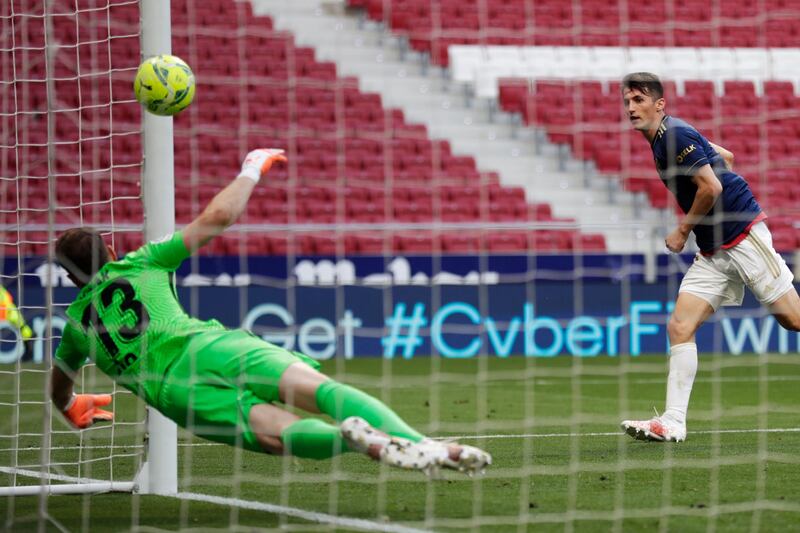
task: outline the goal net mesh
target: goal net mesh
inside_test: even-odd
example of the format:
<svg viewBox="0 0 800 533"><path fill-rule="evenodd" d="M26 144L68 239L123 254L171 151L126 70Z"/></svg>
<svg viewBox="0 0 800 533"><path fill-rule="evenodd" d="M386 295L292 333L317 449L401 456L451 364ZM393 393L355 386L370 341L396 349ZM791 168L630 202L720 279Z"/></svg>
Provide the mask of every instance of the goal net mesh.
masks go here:
<svg viewBox="0 0 800 533"><path fill-rule="evenodd" d="M171 0L172 52L193 67L197 82L195 102L174 119L175 227L187 225L235 175L246 152L256 147L284 148L289 156L258 184L241 220L178 270L178 296L188 314L251 330L256 336L321 361L323 372L380 398L422 432L435 438L453 438L490 450L495 461L484 477L468 478L446 471L440 481L389 468L350 453L323 462L266 456L202 440L182 430L178 439L178 500L161 522L149 498L86 495L68 512L43 491L40 506L21 496L7 496L6 524L20 524L30 515L83 529L102 522L110 504L131 527L302 527L310 522L349 529L400 531L418 529L631 529L635 527L760 530L798 518L798 334L784 331L749 295L742 308L722 309L697 334L701 365L690 406L688 442L676 447L635 442L618 430L621 419L647 419L663 407L668 361L666 322L692 254L665 255L662 241L676 221L675 209L653 166L648 147L622 116L618 77L599 75L580 61L604 61L603 68L647 70L649 60L679 65L680 30L692 36L687 50L749 48L779 59L776 47L791 49L793 2L761 2L724 13L719 1L695 24L681 21L691 4L680 1L651 2L652 13L640 15L629 2L607 10L593 2L270 1ZM8 0L0 10L2 280L34 333L23 343L15 326L4 323L0 345L0 467L6 487L133 481L146 456L145 406L88 364L77 377L77 392L113 392L115 421L75 433L50 407L46 380L75 288L54 262L52 244L61 230L86 224L98 228L121 255L142 245L142 112L131 86L140 58L140 2L117 0ZM790 259L798 244L792 181L797 179L796 79L739 78L719 66L719 72L667 82L669 108L700 126L710 139L733 150L774 223L775 246ZM454 45L473 66L459 71ZM758 28L756 41L740 28Z"/></svg>
<svg viewBox="0 0 800 533"><path fill-rule="evenodd" d="M2 3L0 53L2 118L0 192L2 203L0 258L3 262L2 281L34 334L29 341L21 342L16 328L4 322L2 345L2 445L4 486L132 480L141 461L144 412L125 391L100 380L119 404L132 406L131 415L110 425L100 425L79 433L69 430L64 420L51 415L46 387L52 352L65 323L64 311L76 289L61 269L53 265L51 244L60 230L85 225L100 229L112 245L126 250L141 245L142 207L140 198L141 146L140 112L131 92L131 80L139 61L139 11L137 2L10 1ZM91 364L79 373L76 392L90 391L100 385Z"/></svg>

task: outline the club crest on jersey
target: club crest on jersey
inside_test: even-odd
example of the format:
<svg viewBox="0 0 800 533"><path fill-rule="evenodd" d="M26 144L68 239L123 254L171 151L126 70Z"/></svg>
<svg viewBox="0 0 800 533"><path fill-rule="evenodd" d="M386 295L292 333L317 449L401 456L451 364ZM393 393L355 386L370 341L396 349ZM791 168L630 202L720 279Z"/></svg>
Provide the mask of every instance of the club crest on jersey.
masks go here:
<svg viewBox="0 0 800 533"><path fill-rule="evenodd" d="M695 150L696 148L694 144L691 144L686 148L676 157L677 163L681 164L684 160L686 156Z"/></svg>

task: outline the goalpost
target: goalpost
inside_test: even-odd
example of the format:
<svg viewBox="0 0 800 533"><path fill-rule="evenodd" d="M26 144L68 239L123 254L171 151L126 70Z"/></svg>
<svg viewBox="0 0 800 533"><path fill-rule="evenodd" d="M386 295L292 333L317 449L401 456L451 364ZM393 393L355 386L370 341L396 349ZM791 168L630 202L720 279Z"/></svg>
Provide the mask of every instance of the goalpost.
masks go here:
<svg viewBox="0 0 800 533"><path fill-rule="evenodd" d="M19 132L13 145L3 143L4 168L2 190L6 200L16 192L16 220L2 222L15 222L19 239L3 239L3 251L16 251L18 303L22 311L41 310L45 316L35 318L31 357L36 364L22 362L22 345L15 339L3 341L5 363L9 353L18 358L13 372L0 371L2 378L12 374L17 398L1 406L10 413L17 434L0 436L0 441L7 444L0 470L9 486L0 487L0 496L90 493L116 491L164 494L177 493L177 425L150 408L140 422L115 423L79 433L77 444L63 445L74 440L75 432L64 430L52 408L46 386L35 392L36 401L26 401L28 376L36 376L35 383L46 385L55 328L63 327L64 320L52 311L70 303L54 295L54 286L68 284L52 262L54 240L61 229L85 223L111 233L116 244L129 243L128 233L142 232L142 227L114 223L117 206L123 213L132 207L121 204L141 201L144 206L144 239L153 240L174 231L173 119L142 112L141 126L136 125L132 81L139 58L171 52L170 1L164 0L125 0L80 8L77 3L48 0L40 4L10 3L10 9L3 13L3 32L16 38L12 46L3 46L4 138L11 132L10 121L15 119L18 132L27 114L44 116L47 127L35 129L36 138L30 141ZM30 304L25 300L24 284L33 275L25 270L24 253L45 254L48 260L36 270L45 288L45 301ZM46 149L46 167L32 168L23 161L33 151ZM126 61L117 62L116 47L138 45L141 32L141 54L125 54ZM63 142L62 116L71 120L79 135ZM87 390L95 383L94 372L83 370L77 385ZM77 102L63 102L72 96L58 92L67 83L77 89ZM22 195L41 194L46 203L29 206ZM71 457L63 463L55 456L80 449L76 465ZM32 111L26 107L31 92L47 100L33 102L40 106ZM121 456L132 459L121 476L115 464ZM141 177L141 196L124 182L131 176L136 183ZM42 421L39 432L24 420L38 414ZM67 156L78 156L78 168L67 168ZM114 385L115 401L130 394ZM131 153L112 152L117 141ZM100 458L82 450L107 450ZM138 142L126 142L141 136L143 151L137 151ZM64 190L70 186L77 186L77 197ZM122 116L123 127L114 124L115 117ZM73 60L62 49L75 52ZM123 106L126 113L115 113Z"/></svg>
<svg viewBox="0 0 800 533"><path fill-rule="evenodd" d="M143 111L144 166L143 171L143 200L145 212L144 238L149 241L162 237L174 231L175 219L174 192L173 118L157 116ZM139 479L139 490L146 493L173 494L177 492L177 425L154 409L148 407L148 456ZM155 55L172 53L170 0L141 0L142 59Z"/></svg>

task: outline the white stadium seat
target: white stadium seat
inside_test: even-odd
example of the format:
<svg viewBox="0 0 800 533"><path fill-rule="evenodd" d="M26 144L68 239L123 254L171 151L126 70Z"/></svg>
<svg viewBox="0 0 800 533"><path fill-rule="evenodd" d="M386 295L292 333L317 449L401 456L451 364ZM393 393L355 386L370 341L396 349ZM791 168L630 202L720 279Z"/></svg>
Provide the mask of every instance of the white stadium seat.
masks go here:
<svg viewBox="0 0 800 533"><path fill-rule="evenodd" d="M475 84L475 94L482 98L496 98L498 93L497 80L503 77L517 77L533 79L593 79L603 81L616 81L627 73L637 71L650 71L676 83L680 95L684 80L714 80L717 91L721 93L723 80L752 80L759 91L765 80L786 80L800 85L800 48L765 49L745 48L721 48L589 47L529 46L525 47L452 45L449 49L451 78L455 81Z"/></svg>
<svg viewBox="0 0 800 533"><path fill-rule="evenodd" d="M601 79L613 79L620 78L628 72L627 67L627 59L625 49L620 47L591 47L589 51L590 62L594 65L594 73L590 78Z"/></svg>
<svg viewBox="0 0 800 533"><path fill-rule="evenodd" d="M667 64L664 49L652 47L632 47L628 49L628 58L627 71L634 72L645 71L652 72L664 76L664 66Z"/></svg>
<svg viewBox="0 0 800 533"><path fill-rule="evenodd" d="M771 79L783 79L792 81L797 85L798 80L800 80L800 50L786 48L780 49L776 48L769 51L769 57Z"/></svg>
<svg viewBox="0 0 800 533"><path fill-rule="evenodd" d="M735 78L735 70L733 49L729 48L699 48L699 56L701 68L698 77L704 79L710 79L714 80L724 78L731 79Z"/></svg>
<svg viewBox="0 0 800 533"><path fill-rule="evenodd" d="M697 48L686 47L670 48L665 55L666 62L664 75L678 80L687 79L696 79L700 68L700 58Z"/></svg>
<svg viewBox="0 0 800 533"><path fill-rule="evenodd" d="M552 46L541 46L537 47L522 47L521 53L523 60L523 64L520 71L528 74L524 77L537 78L548 78L557 76L561 68L562 68L556 55L556 47Z"/></svg>
<svg viewBox="0 0 800 533"><path fill-rule="evenodd" d="M486 47L486 56L489 62L493 64L497 62L504 64L512 64L521 63L525 60L522 54L521 47L515 46L502 46L494 45Z"/></svg>
<svg viewBox="0 0 800 533"><path fill-rule="evenodd" d="M737 79L752 80L762 80L768 76L769 70L769 63L767 51L765 49L749 48L733 48L734 60L734 68Z"/></svg>
<svg viewBox="0 0 800 533"><path fill-rule="evenodd" d="M463 83L468 82L474 82L476 67L482 62L485 55L485 51L484 47L465 45L451 45L448 49L451 76L454 81Z"/></svg>

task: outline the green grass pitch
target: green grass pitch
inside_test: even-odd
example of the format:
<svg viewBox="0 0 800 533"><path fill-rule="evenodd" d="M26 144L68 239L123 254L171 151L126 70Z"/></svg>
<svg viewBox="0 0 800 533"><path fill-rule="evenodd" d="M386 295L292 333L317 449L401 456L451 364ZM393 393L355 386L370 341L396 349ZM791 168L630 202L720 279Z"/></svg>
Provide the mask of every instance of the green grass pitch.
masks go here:
<svg viewBox="0 0 800 533"><path fill-rule="evenodd" d="M484 477L472 479L451 471L432 481L420 473L396 471L352 453L327 462L271 457L206 443L181 432L179 452L180 490L369 521L370 527L401 526L428 530L537 531L792 531L800 527L800 364L798 356L703 356L693 393L688 440L682 444L642 443L618 433L618 423L623 417L646 418L663 405L667 361L663 355L631 358L493 358L469 360L418 359L386 361L375 359L330 362L322 369L383 399L415 426L437 437L457 435L491 452L495 462ZM82 495L7 497L0 501L2 528L19 532L38 528L41 504L46 504L46 530L93 531L206 529L255 529L322 530L335 525L254 509L161 497L121 493L86 496ZM141 436L134 425L119 424L77 435L55 420L52 459L60 473L107 479L111 468L115 480L130 480L139 459ZM19 377L0 373L0 435L23 434L18 439L0 439L0 466L35 464L40 454L45 374L28 367ZM142 418L141 401L120 393L114 403L118 423ZM86 377L94 393L110 390L103 377ZM2 486L12 483L12 475L3 473ZM108 459L112 436L116 458ZM22 403L15 405L16 390L21 391ZM18 483L32 483L27 478L17 477Z"/></svg>

